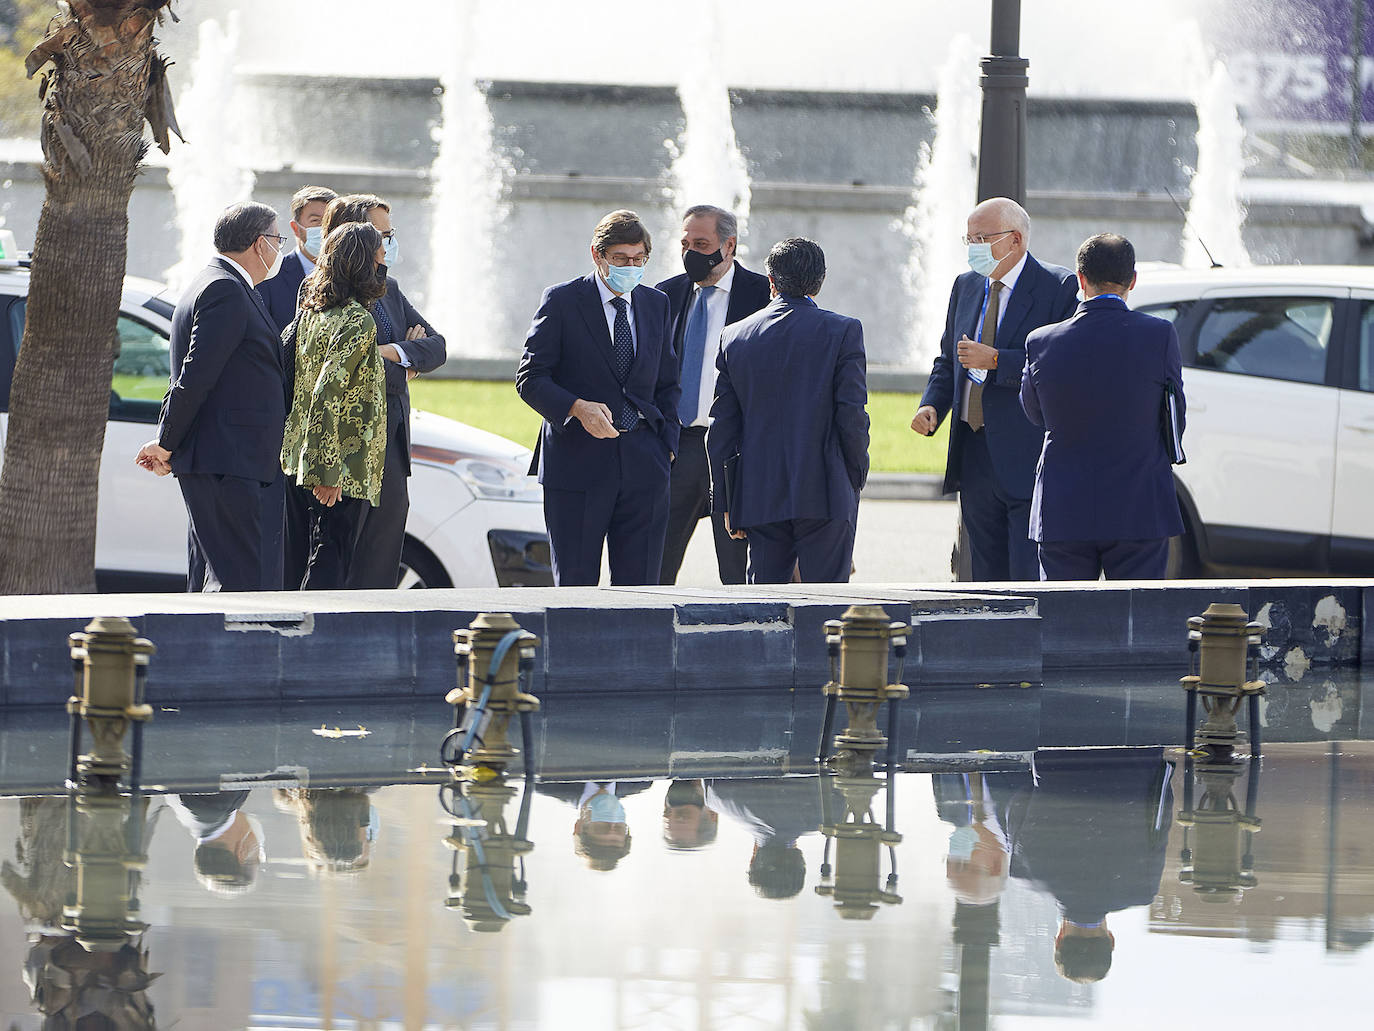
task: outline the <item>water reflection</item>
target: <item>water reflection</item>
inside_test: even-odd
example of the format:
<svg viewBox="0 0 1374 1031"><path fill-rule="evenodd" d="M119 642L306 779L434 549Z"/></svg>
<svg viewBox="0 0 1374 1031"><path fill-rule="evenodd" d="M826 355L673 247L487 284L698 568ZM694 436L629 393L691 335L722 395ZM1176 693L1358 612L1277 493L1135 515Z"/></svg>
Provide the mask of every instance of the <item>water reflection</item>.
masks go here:
<svg viewBox="0 0 1374 1031"><path fill-rule="evenodd" d="M963 756L935 774L739 777L740 770L693 761L692 777L545 782L394 771L390 777L214 792L208 783L121 801L98 835L79 821L69 849L68 796L0 798L0 839L13 842L0 875L15 905L0 909L0 1028L63 1027L56 1014L111 1013L116 1026L151 1027L154 1003L164 1026L209 1027L863 1027L992 1028L1026 1017L1075 1017L1082 1026L1118 1027L1178 1018L1190 1001L1158 990L1160 973L1204 962L1211 981L1228 983L1230 1018L1287 1022L1350 1010L1374 969L1374 791L1374 746L1273 743L1261 766L1239 763L1227 783L1188 780L1185 757L1165 749L1043 750L1015 762ZM1197 831L1199 813L1263 818L1254 846L1212 852ZM89 953L78 944L76 909L88 916L128 915L130 936L109 953ZM1216 904L1196 893L1197 871L1231 869L1253 868L1254 884ZM146 868L120 866L124 880L77 877L147 853ZM1294 976L1312 991L1280 990ZM901 896L888 874L902 870Z"/></svg>

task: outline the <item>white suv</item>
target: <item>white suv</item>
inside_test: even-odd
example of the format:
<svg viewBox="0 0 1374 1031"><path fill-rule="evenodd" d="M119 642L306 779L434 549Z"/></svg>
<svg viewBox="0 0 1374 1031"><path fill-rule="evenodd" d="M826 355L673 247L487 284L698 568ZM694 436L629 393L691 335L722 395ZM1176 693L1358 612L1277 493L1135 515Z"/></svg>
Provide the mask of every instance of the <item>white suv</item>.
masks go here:
<svg viewBox="0 0 1374 1031"><path fill-rule="evenodd" d="M413 411L411 500L398 582L404 587L552 585L540 485L526 474L531 452L509 440L431 413ZM161 283L126 277L117 327L118 349L100 473L96 551L97 583L100 591L184 590L186 567L186 515L174 477L153 477L134 465L133 456L152 433L169 377L169 333L173 307ZM0 454L3 448L13 367L23 333L29 275L23 261L0 261Z"/></svg>
<svg viewBox="0 0 1374 1031"><path fill-rule="evenodd" d="M1166 270L1143 268L1130 304L1176 324L1182 350L1187 407L1186 464L1174 468L1187 531L1174 548L1174 570L1180 577L1208 573L1369 575L1374 572L1374 267L1269 267Z"/></svg>

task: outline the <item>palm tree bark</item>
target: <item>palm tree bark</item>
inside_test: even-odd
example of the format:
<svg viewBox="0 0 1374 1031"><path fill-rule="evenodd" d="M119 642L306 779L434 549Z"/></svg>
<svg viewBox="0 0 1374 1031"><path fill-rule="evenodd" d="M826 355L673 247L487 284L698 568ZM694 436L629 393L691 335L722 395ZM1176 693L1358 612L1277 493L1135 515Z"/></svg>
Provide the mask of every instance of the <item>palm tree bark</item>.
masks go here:
<svg viewBox="0 0 1374 1031"><path fill-rule="evenodd" d="M175 129L166 100L165 63L156 50L152 29L171 0L71 0L26 62L30 76L50 63L39 92L45 99L42 130L46 192L35 239L25 329L13 378L3 468L0 472L0 594L91 592L94 588L94 561L99 465L109 407L116 330L127 251L128 201L146 148L142 124L148 116L159 145L166 151L168 123Z"/></svg>

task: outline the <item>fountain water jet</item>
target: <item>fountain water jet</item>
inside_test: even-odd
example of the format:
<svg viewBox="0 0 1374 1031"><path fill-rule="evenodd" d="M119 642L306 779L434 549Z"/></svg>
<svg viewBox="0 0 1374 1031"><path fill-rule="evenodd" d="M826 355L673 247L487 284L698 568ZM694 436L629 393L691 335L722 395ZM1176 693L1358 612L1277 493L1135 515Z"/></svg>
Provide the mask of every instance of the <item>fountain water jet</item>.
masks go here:
<svg viewBox="0 0 1374 1031"><path fill-rule="evenodd" d="M925 370L935 356L946 321L950 285L955 277L967 269L965 250L961 242L969 211L975 204L981 97L974 71L978 68L979 50L971 38L963 34L954 38L939 76L933 142L920 145L911 204L896 227L911 241L910 257L903 271L903 283L911 305L906 365Z"/></svg>
<svg viewBox="0 0 1374 1031"><path fill-rule="evenodd" d="M232 11L222 23L212 18L199 25L197 55L176 103L179 122L187 133L188 145L174 146L167 158L168 180L172 190L179 236L178 260L163 276L175 293L184 288L213 252L213 227L218 216L229 204L250 199L257 177L240 163L243 158L241 113L234 101L237 79L235 68L239 59L239 17Z"/></svg>
<svg viewBox="0 0 1374 1031"><path fill-rule="evenodd" d="M1235 86L1222 62L1217 61L1202 81L1195 101L1198 119L1197 142L1197 166L1191 181L1187 223L1183 239L1182 265L1197 267L1211 264L1207 252L1220 264L1228 266L1248 266L1251 262L1240 231L1247 214L1240 198L1244 166L1243 147L1245 132L1237 113Z"/></svg>
<svg viewBox="0 0 1374 1031"><path fill-rule="evenodd" d="M512 171L493 146L493 120L484 94L473 78L473 60L477 50L477 3L451 6L439 38L450 41L440 79L442 88L441 119L433 133L439 148L431 169L431 246L428 292L423 299L432 323L452 341L462 340L464 357L494 357L510 351L508 342L505 347L491 271L497 229L506 214L505 180Z"/></svg>

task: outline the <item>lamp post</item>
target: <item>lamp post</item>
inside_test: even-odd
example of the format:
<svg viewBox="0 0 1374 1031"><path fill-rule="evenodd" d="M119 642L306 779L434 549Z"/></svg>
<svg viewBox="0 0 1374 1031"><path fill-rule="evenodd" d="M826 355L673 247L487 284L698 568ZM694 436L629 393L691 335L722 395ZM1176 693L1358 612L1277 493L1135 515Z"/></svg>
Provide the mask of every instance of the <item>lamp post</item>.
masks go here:
<svg viewBox="0 0 1374 1031"><path fill-rule="evenodd" d="M980 84L983 92L977 189L979 202L994 197L1007 197L1024 206L1026 191L1026 90L1028 83L1028 60L1018 56L1022 0L992 0L990 55L982 59Z"/></svg>

